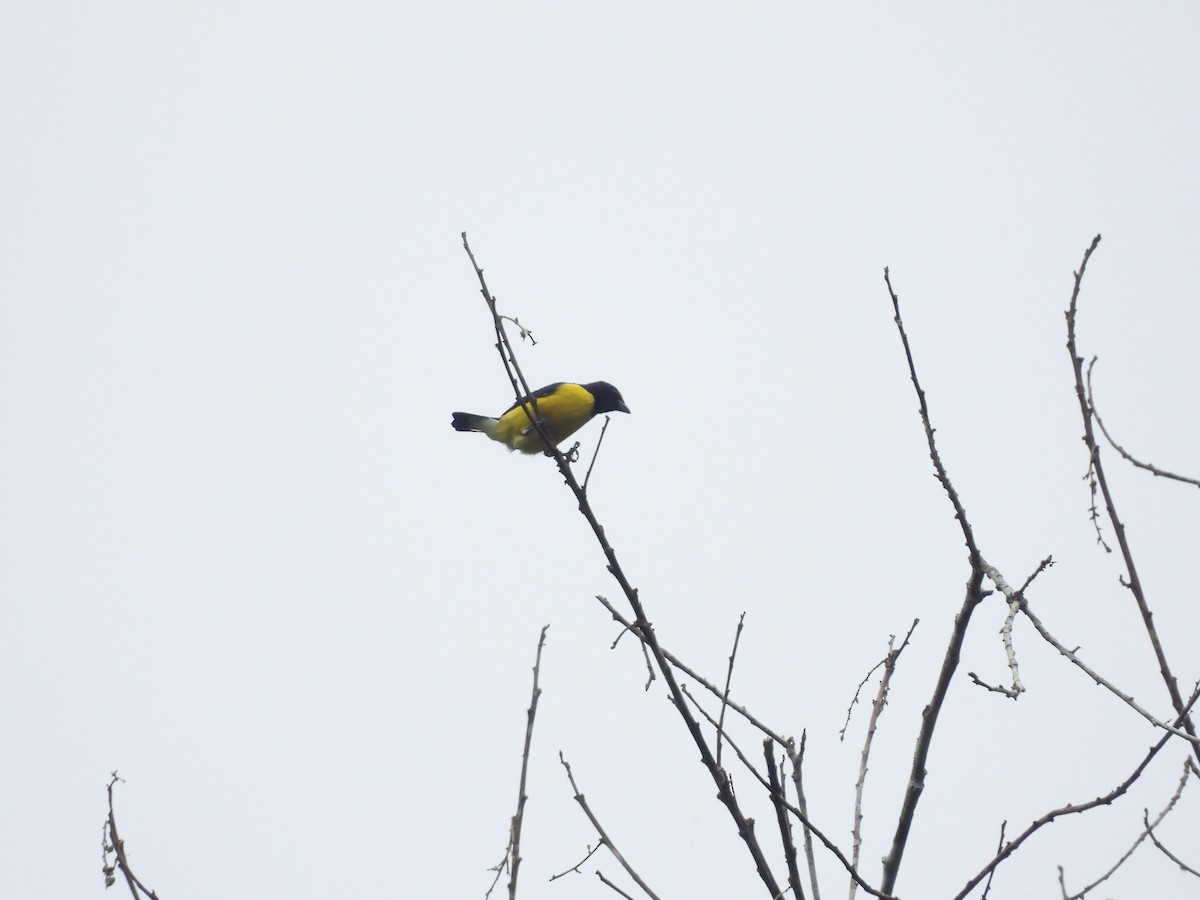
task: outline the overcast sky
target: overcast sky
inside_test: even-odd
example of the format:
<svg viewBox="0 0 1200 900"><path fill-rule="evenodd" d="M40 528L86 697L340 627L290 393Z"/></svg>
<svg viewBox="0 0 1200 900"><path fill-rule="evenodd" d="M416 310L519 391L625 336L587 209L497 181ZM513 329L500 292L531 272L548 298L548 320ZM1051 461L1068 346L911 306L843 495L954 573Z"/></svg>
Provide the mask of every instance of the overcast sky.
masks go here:
<svg viewBox="0 0 1200 900"><path fill-rule="evenodd" d="M99 898L104 784L119 769L118 820L138 875L165 900L222 897L482 898L508 838L538 629L549 622L523 844L523 898L614 897L591 873L621 874L602 852L569 879L548 883L596 842L556 760L559 749L618 846L662 897L762 897L762 887L660 682L644 693L644 663L593 597L620 594L552 464L449 429L451 410L496 414L513 401L459 234L465 230L502 308L534 331L520 358L532 383L605 379L619 386L633 412L611 422L590 496L666 647L720 681L739 614L747 614L732 691L781 733L807 735L813 818L847 846L864 715L837 741L853 691L895 635L920 618L879 727L865 798L864 874L877 884L920 723L969 572L960 533L932 472L881 272L890 265L947 464L987 558L1016 585L1053 553L1029 600L1059 637L1161 717L1170 707L1115 556L1096 546L1063 320L1074 270L1094 234L1105 235L1084 284L1079 331L1105 421L1130 450L1164 467L1200 474L1195 253L1200 240L1200 11L1195 4L186 3L42 3L0 10L0 545L4 893L16 897ZM1003 682L1002 602L982 605L945 708L898 892L908 900L951 896L993 854L1003 819L1012 832L1053 807L1102 795L1128 775L1158 735L1019 623L1015 639L1028 692L1016 703L972 686L965 672ZM1116 465L1112 479L1169 656L1185 689L1200 675L1196 492ZM996 877L993 898L1057 898L1059 863L1072 890L1101 875L1171 796L1187 754L1173 743L1123 801L1040 832ZM1130 899L1196 896L1197 882L1145 847L1096 896ZM1200 785L1193 784L1161 830L1169 847L1200 864ZM740 772L735 779L776 860L770 812ZM827 897L846 889L834 862L820 856ZM579 435L589 453L600 424Z"/></svg>

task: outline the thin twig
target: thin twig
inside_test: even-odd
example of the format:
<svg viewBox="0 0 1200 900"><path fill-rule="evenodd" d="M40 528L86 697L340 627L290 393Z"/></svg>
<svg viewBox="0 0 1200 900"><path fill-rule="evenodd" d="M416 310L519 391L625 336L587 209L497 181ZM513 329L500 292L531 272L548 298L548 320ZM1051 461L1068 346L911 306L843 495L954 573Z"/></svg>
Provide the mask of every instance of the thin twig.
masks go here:
<svg viewBox="0 0 1200 900"><path fill-rule="evenodd" d="M582 486L582 490L586 493L589 483L591 474L610 421L611 416L605 416L600 435L599 435L593 455L586 472Z"/></svg>
<svg viewBox="0 0 1200 900"><path fill-rule="evenodd" d="M936 475L953 508L968 551L969 574L961 607L955 618L955 622L931 700L923 709L921 727L917 738L908 784L891 846L884 860L883 891L893 892L919 800L924 789L927 772L926 764L937 722L953 676L958 666L965 637L972 615L984 597L982 561L966 512L944 466L937 448L927 402L916 371L911 349L901 316L899 298L891 284L889 270L884 268L884 278L895 313L894 319L903 346L911 380L919 402L919 412Z"/></svg>
<svg viewBox="0 0 1200 900"><path fill-rule="evenodd" d="M807 803L803 786L803 777L802 772L806 746L806 731L802 731L798 752L790 738L784 747L792 767L792 778L797 796L797 806L803 827L805 854L813 896L813 900L820 900L820 891L817 877L812 835L807 819L808 815Z"/></svg>
<svg viewBox="0 0 1200 900"><path fill-rule="evenodd" d="M1093 458L1089 460L1089 465L1084 477L1088 482L1090 501L1088 513L1090 521L1096 534L1097 542L1107 554L1112 554L1112 548L1104 538L1101 514L1098 507L1099 487Z"/></svg>
<svg viewBox="0 0 1200 900"><path fill-rule="evenodd" d="M990 685L982 681L974 672L968 673L975 683L992 691L1000 693L1015 699L1025 690L1020 678L1018 665L1012 639L1012 630L1016 615L1020 608L1020 599L1024 596L1024 592L1041 573L1054 564L1052 556L1046 556L1026 579L1021 588L1014 591L995 567L991 566L984 561L984 569L989 578L1005 598L1009 606L1009 611L1001 631L1009 666L1013 677L1013 688L1006 688Z"/></svg>
<svg viewBox="0 0 1200 900"><path fill-rule="evenodd" d="M528 798L526 792L527 777L534 723L541 690L539 686L540 664L547 631L550 626L546 624L541 630L536 652L530 705L527 712L527 724L523 747L517 808L510 825L510 879L508 883L509 900L515 900L517 893L517 881L522 858L520 854L520 841L526 802Z"/></svg>
<svg viewBox="0 0 1200 900"><path fill-rule="evenodd" d="M1065 900L1081 900L1090 892L1114 875L1117 871L1134 853L1147 837L1157 843L1152 832L1173 808L1180 798L1188 778L1191 758L1189 757L1184 760L1183 774L1174 794L1152 824L1148 819L1148 811L1144 810L1143 819L1144 829L1124 854L1102 875L1076 893L1067 896L1063 871L1063 867L1059 865L1060 883Z"/></svg>
<svg viewBox="0 0 1200 900"><path fill-rule="evenodd" d="M1083 369L1083 357L1078 353L1076 338L1077 305L1083 279L1089 259L1101 240L1101 236L1097 234L1084 254L1079 270L1074 274L1074 286L1066 315L1068 339L1067 346L1075 376L1075 387L1084 427L1084 441L1089 453L1089 462L1104 500L1106 512L1117 539L1128 578L1125 584L1133 595L1158 663L1161 676L1170 696L1174 709L1181 717L1177 723L1195 739L1196 730L1190 716L1183 714L1184 702L1176 679L1168 662L1139 576L1125 528L1117 513L1114 498L1105 476L1101 455L1092 424L1095 413L1088 400ZM1193 740L1192 747L1195 757L1200 761L1200 741Z"/></svg>
<svg viewBox="0 0 1200 900"><path fill-rule="evenodd" d="M1149 830L1149 836L1154 845L1167 857L1184 871L1196 877L1200 877L1200 871L1188 865L1164 846L1153 832L1153 828Z"/></svg>
<svg viewBox="0 0 1200 900"><path fill-rule="evenodd" d="M737 651L744 625L745 611L743 611L739 618L731 653L728 659L728 666L724 692L723 693L717 728L716 761L717 766L721 767L722 737L724 730L724 724L733 670Z"/></svg>
<svg viewBox="0 0 1200 900"><path fill-rule="evenodd" d="M658 896L644 881L621 854L596 817L576 783L570 766L560 750L559 755L560 762L564 767L576 800L595 829L602 843L610 852L630 876L647 895L655 900L661 900Z"/></svg>
<svg viewBox="0 0 1200 900"><path fill-rule="evenodd" d="M506 316L501 316L502 319L512 322L518 329L521 340L529 339L532 346L538 343L534 338L532 331L528 329L520 323L518 318Z"/></svg>
<svg viewBox="0 0 1200 900"><path fill-rule="evenodd" d="M1156 717L1137 702L1132 695L1127 694L1084 662L1076 650L1068 648L1050 633L1037 615L1031 610L1027 598L1021 596L1019 600L1022 612L1034 627L1042 638L1073 664L1085 673L1098 685L1106 689L1154 726L1195 745L1198 739L1190 733Z"/></svg>
<svg viewBox="0 0 1200 900"><path fill-rule="evenodd" d="M993 877L995 873L995 868L989 873L981 896L981 900L987 900L990 893L990 889L992 885ZM1005 835L1007 824L1007 820L1003 820L1001 825L999 838L997 848L997 853L1003 848Z"/></svg>
<svg viewBox="0 0 1200 900"><path fill-rule="evenodd" d="M635 900L632 896L623 890L604 876L600 870L596 870L596 874L601 882L610 888L626 900Z"/></svg>
<svg viewBox="0 0 1200 900"><path fill-rule="evenodd" d="M872 705L860 758L860 768L855 787L855 800L852 833L852 847L851 862L857 869L862 841L862 803L870 753L879 718L887 701L889 687L899 656L907 646L919 621L915 618L899 649L894 647L895 635L889 635L888 651L882 662L883 669L876 697ZM849 899L854 900L857 886L852 880L849 887Z"/></svg>
<svg viewBox="0 0 1200 900"><path fill-rule="evenodd" d="M510 843L506 846L504 854L500 861L495 865L487 870L495 873L493 881L485 892L484 900L488 900L498 883L502 875L509 870L509 866L511 846L511 822L510 825Z"/></svg>
<svg viewBox="0 0 1200 900"><path fill-rule="evenodd" d="M855 691L851 701L847 708L845 719L842 727L839 731L839 742L844 741L846 733L850 724L854 707L858 705L860 696L863 688L868 684L871 677L874 673L886 663L886 656L871 667L860 682Z"/></svg>
<svg viewBox="0 0 1200 900"><path fill-rule="evenodd" d="M1069 649L1052 635L1037 615L1033 613L1024 592L1039 573L1054 564L1052 558L1047 556L1029 577L1019 590L1014 590L992 566L983 561L985 571L1009 603L1023 612L1040 636L1077 667L1087 674L1097 684L1107 689L1154 726L1168 731L1187 741L1195 740L1187 731L1172 727L1169 723L1157 718L1135 701L1132 696L1122 691L1090 667L1079 657L1077 649ZM1005 689L996 689L1005 694ZM976 678L976 683L983 684Z"/></svg>
<svg viewBox="0 0 1200 900"><path fill-rule="evenodd" d="M655 671L650 659L645 641L639 637L640 644L647 671L647 679L644 685L644 691L648 691L656 679Z"/></svg>
<svg viewBox="0 0 1200 900"><path fill-rule="evenodd" d="M664 657L677 669L690 677L719 699L723 699L729 708L737 712L752 725L781 745L787 745L791 739L780 735L752 714L742 705L726 697L722 690L668 650L663 648ZM597 595L596 599L606 608L615 621L622 625L626 631L637 632L636 626L616 609L611 602L601 595Z"/></svg>
<svg viewBox="0 0 1200 900"><path fill-rule="evenodd" d="M552 882L567 875L572 873L581 874L580 867L590 859L600 848L604 844L598 843L593 847L589 847L588 851L584 858L573 866L562 872L552 875L549 880Z"/></svg>
<svg viewBox="0 0 1200 900"><path fill-rule="evenodd" d="M1093 356L1088 365L1086 376L1086 387L1088 404L1104 437L1108 442L1120 455L1134 466L1150 472L1156 476L1178 481L1200 487L1200 480L1170 472L1157 467L1152 464L1143 462L1133 456L1114 440L1106 428L1095 404L1091 378L1094 366L1097 361L1097 357Z"/></svg>
<svg viewBox="0 0 1200 900"><path fill-rule="evenodd" d="M627 633L633 634L638 638L648 675L644 688L647 692L656 679L654 668L644 641L639 637L631 623L625 625L610 645L610 650L614 650L622 638ZM619 616L605 598L598 596L598 600L613 612L614 618L620 621L624 621L623 617Z"/></svg>

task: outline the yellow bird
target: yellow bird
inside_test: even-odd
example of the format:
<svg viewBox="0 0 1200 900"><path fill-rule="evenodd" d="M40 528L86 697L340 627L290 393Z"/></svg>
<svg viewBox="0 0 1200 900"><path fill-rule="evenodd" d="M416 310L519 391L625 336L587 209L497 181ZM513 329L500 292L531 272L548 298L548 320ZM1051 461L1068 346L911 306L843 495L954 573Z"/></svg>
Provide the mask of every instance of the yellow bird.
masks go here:
<svg viewBox="0 0 1200 900"><path fill-rule="evenodd" d="M616 411L630 413L619 391L610 383L599 381L586 384L555 383L535 391L532 396L537 402L537 413L543 421L543 426L556 445L577 431L597 414ZM452 413L452 427L459 431L476 431L523 453L532 454L546 451L546 445L519 401L498 417L491 417L458 412ZM528 406L530 397L523 399Z"/></svg>

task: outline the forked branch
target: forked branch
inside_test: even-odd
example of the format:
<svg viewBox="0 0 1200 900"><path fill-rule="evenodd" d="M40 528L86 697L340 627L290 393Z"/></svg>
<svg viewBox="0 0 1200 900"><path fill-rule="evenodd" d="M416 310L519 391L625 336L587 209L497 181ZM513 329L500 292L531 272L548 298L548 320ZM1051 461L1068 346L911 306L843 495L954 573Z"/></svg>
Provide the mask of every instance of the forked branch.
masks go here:
<svg viewBox="0 0 1200 900"><path fill-rule="evenodd" d="M1104 501L1105 509L1117 541L1126 571L1126 584L1134 598L1159 666L1160 673L1179 719L1176 724L1194 738L1197 734L1191 716L1184 713L1185 705L1175 676L1165 654L1137 568L1125 527L1118 515L1113 494L1107 481L1100 449L1093 425L1095 413L1088 396L1083 365L1083 357L1078 353L1076 334L1078 302L1084 275L1089 261L1102 237L1097 234L1084 254L1080 267L1074 274L1074 285L1068 308L1065 314L1067 325L1067 346L1075 376L1075 389L1083 423L1083 439L1088 451L1090 469ZM1200 761L1200 742L1193 741L1193 754Z"/></svg>

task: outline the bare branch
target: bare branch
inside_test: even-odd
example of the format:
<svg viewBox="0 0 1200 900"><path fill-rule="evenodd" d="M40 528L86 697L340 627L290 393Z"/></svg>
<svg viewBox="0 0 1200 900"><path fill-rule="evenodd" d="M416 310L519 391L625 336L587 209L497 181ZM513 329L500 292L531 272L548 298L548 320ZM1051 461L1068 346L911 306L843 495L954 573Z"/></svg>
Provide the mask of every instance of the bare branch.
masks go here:
<svg viewBox="0 0 1200 900"><path fill-rule="evenodd" d="M614 650L623 636L627 633L635 634L639 641L648 675L647 681L644 686L644 690L648 691L656 678L654 668L644 641L637 633L631 623L627 623L610 645L610 650ZM621 622L627 621L618 614L605 597L597 596L598 600L612 612L615 619Z"/></svg>
<svg viewBox="0 0 1200 900"><path fill-rule="evenodd" d="M952 505L966 545L970 570L961 607L957 615L932 698L922 713L922 723L917 739L908 784L891 847L884 859L883 891L893 892L919 800L924 788L927 760L937 722L953 676L960 660L961 651L972 615L984 597L982 561L966 512L942 462L936 443L927 402L916 371L910 346L900 313L899 298L891 285L889 269L884 268L884 278L895 313L894 319L903 345L911 379L919 402L919 412L936 475Z"/></svg>
<svg viewBox="0 0 1200 900"><path fill-rule="evenodd" d="M1020 679L1019 668L1012 637L1012 630L1016 616L1020 609L1020 595L1038 574L1053 563L1052 557L1047 557L1027 579L1020 591L1013 590L996 568L983 561L984 571L1008 601L1009 610L1004 623L1000 631L1012 677L1012 686L1008 688L991 685L981 680L974 671L968 673L973 682L990 691L1000 693L1015 700L1025 689Z"/></svg>
<svg viewBox="0 0 1200 900"><path fill-rule="evenodd" d="M805 854L814 900L820 900L820 891L817 877L811 830L807 822L808 812L806 799L803 787L802 769L806 746L806 731L802 731L799 751L795 749L794 743L789 739L784 747L792 767L792 777L797 796L797 806L804 833Z"/></svg>
<svg viewBox="0 0 1200 900"><path fill-rule="evenodd" d="M488 900L498 883L502 875L509 870L509 866L511 847L511 822L510 825L510 836L509 843L506 847L504 855L496 865L487 870L496 873L493 881L485 893L484 900Z"/></svg>
<svg viewBox="0 0 1200 900"><path fill-rule="evenodd" d="M506 321L512 322L518 329L521 340L529 339L532 346L538 342L534 338L532 331L528 329L520 323L518 318L506 316L499 317ZM465 233L464 240L465 242Z"/></svg>
<svg viewBox="0 0 1200 900"><path fill-rule="evenodd" d="M571 768L560 750L559 755L560 762L564 767L576 800L595 829L602 843L643 891L654 900L661 900L658 896L624 858L601 825L575 782ZM614 887L605 879L605 883Z"/></svg>
<svg viewBox="0 0 1200 900"><path fill-rule="evenodd" d="M1150 472L1154 475L1200 487L1200 480L1161 469L1152 464L1143 462L1135 458L1114 440L1106 428L1095 404L1092 383L1092 371L1098 358L1093 356L1088 365L1086 377L1087 402L1103 435L1110 445L1126 460L1136 467Z"/></svg>
<svg viewBox="0 0 1200 900"><path fill-rule="evenodd" d="M758 771L750 761L748 757L732 739L729 735L725 734L724 739L734 751L736 755L745 767L751 773L764 789L771 790L768 778ZM681 688L684 694L695 708L706 721L716 729L720 727L716 718L709 714L691 693L686 685L682 685Z"/></svg>
<svg viewBox="0 0 1200 900"><path fill-rule="evenodd" d="M636 590L629 581L593 510L587 494L578 483L568 462L549 438L537 412L537 405L516 363L514 351L496 311L494 299L486 287L482 271L470 250L464 232L463 242L481 284L481 289L495 323L500 353L515 389L519 378L532 407L532 414L528 411L524 398L517 398L547 445L546 453L554 459L564 480L576 498L580 512L588 522L607 560L608 569L620 586L631 608L637 629L654 659L674 704L700 754L702 762L715 784L719 801L725 806L750 854L760 877L772 897L779 893L779 887L765 856L754 835L752 823L742 811L726 775L716 762L714 755L675 678L671 665L664 655Z"/></svg>
<svg viewBox="0 0 1200 900"><path fill-rule="evenodd" d="M1132 696L1122 691L1082 661L1076 650L1069 649L1052 635L1030 608L1024 593L1036 576L1053 564L1052 557L1046 557L1029 577L1019 590L1014 590L995 568L983 561L984 570L1009 603L1010 609L1015 608L1023 612L1042 638L1052 645L1058 652L1083 671L1097 684L1107 689L1156 727L1167 730L1187 741L1195 741L1188 732L1175 728L1168 723L1157 718L1135 701ZM993 687L982 682L971 672L974 681L991 690L1008 693L1006 689Z"/></svg>
<svg viewBox="0 0 1200 900"><path fill-rule="evenodd" d="M764 755L766 760L770 785L769 792L775 809L789 875L789 886L797 900L806 900L797 864L797 852L793 838L792 829L784 799L785 795L774 756L774 743L769 739L764 739L763 744Z"/></svg>
<svg viewBox="0 0 1200 900"><path fill-rule="evenodd" d="M884 268L884 277L895 312L894 320L901 339L909 369L910 376L919 402L919 414L926 433L927 443L937 477L953 506L956 519L959 523L972 563L976 562L979 552L965 510L943 464L936 446L935 431L932 425L925 394L920 384L908 339L900 313L899 298L892 287L889 269Z"/></svg>
<svg viewBox="0 0 1200 900"><path fill-rule="evenodd" d="M1086 895L1112 876L1128 860L1148 836L1157 845L1152 829L1157 827L1177 803L1187 782L1192 761L1189 757L1184 760L1183 773L1175 792L1164 808L1151 824L1148 819L1148 811L1144 810L1143 818L1144 830L1124 854L1104 873L1098 878L1076 893L1067 897L1063 867L1059 866L1059 881L1065 900L1082 900Z"/></svg>
<svg viewBox="0 0 1200 900"><path fill-rule="evenodd" d="M987 876L987 881L981 896L981 900L987 900L989 895L995 870L994 868ZM1005 835L1007 824L1007 820L1003 820L1001 826L997 849L997 853L1003 848Z"/></svg>
<svg viewBox="0 0 1200 900"><path fill-rule="evenodd" d="M1074 276L1074 286L1066 315L1068 339L1067 345L1075 376L1075 388L1083 422L1084 434L1083 439L1088 449L1090 466L1104 500L1106 512L1115 534L1127 574L1126 585L1132 593L1143 621L1144 628L1153 648L1163 681L1170 696L1174 710L1180 715L1178 724L1195 739L1196 730L1190 716L1184 714L1185 705L1175 677L1165 655L1137 569L1125 528L1116 511L1115 501L1105 476L1100 450L1093 428L1094 410L1088 400L1083 369L1083 358L1078 353L1076 339L1077 306L1083 278L1090 258L1102 238L1098 234L1086 251L1079 269ZM1192 747L1196 758L1200 761L1200 741L1193 740Z"/></svg>
<svg viewBox="0 0 1200 900"><path fill-rule="evenodd" d="M791 739L780 735L752 714L742 705L730 699L714 684L669 651L663 648L664 657L677 669L690 677L745 718L748 722L782 746L788 744ZM625 629L637 633L636 625L624 616L603 596L597 594L596 599L606 608L616 622L622 625Z"/></svg>
<svg viewBox="0 0 1200 900"><path fill-rule="evenodd" d="M1054 647L1057 651L1085 673L1097 684L1108 690L1155 727L1160 728L1195 745L1197 740L1192 734L1156 717L1143 707L1130 695L1124 692L1085 663L1078 654L1077 650L1069 649L1051 634L1035 613L1030 609L1027 598L1019 596L1020 608L1042 638Z"/></svg>
<svg viewBox="0 0 1200 900"><path fill-rule="evenodd" d="M1061 895L1064 900L1068 897L1068 894L1065 883L1065 873L1063 865L1057 866L1058 878Z"/></svg>
<svg viewBox="0 0 1200 900"><path fill-rule="evenodd" d="M796 753L793 740L779 735L737 702L727 698L722 690L664 648L663 653L673 666L690 677L745 718L751 724L787 750L793 769L793 781L797 790L798 806L785 803L788 809L803 824L805 837L805 851L813 892L813 900L820 900L819 886L816 875L813 835L835 856L858 885L872 895L885 898L890 896L874 888L861 877L855 868L840 850L808 817L803 789L802 766L806 735L802 734L800 750ZM598 595L596 599L606 608L615 621L628 630L636 632L637 626L624 617L605 597ZM731 745L742 758L745 765L761 783L766 783L731 740ZM697 704L697 709L715 726L716 722ZM697 702L685 691L692 703Z"/></svg>
<svg viewBox="0 0 1200 900"><path fill-rule="evenodd" d="M1089 515L1089 520L1092 524L1096 534L1097 543L1103 548L1106 553L1112 554L1112 548L1104 538L1100 511L1098 506L1099 486L1095 470L1094 460L1090 460L1087 472L1084 477L1088 482L1090 498Z"/></svg>
<svg viewBox="0 0 1200 900"><path fill-rule="evenodd" d="M1148 825L1148 831L1150 839L1159 850L1169 859L1181 868L1185 872L1200 878L1200 871L1186 864L1163 845L1153 832L1153 828Z"/></svg>
<svg viewBox="0 0 1200 900"><path fill-rule="evenodd" d="M1142 774L1154 758L1172 737L1172 733L1165 733L1140 762L1129 776L1110 792L1093 800L1078 804L1069 804L1051 811L1032 822L1018 837L1011 841L956 894L953 900L962 900L999 865L1013 854L1027 839L1044 826L1065 815L1077 814L1102 805L1108 805L1126 793ZM1183 719L1200 696L1200 684L1185 706L1179 720Z"/></svg>
<svg viewBox="0 0 1200 900"><path fill-rule="evenodd" d="M808 814L787 801L785 797L771 798L775 801L784 804L785 808L803 824L806 834L810 832L816 835L829 852L834 854L855 883L867 893L888 900L891 896L871 887L858 873L858 869L846 857L837 845L809 820ZM738 746L726 733L726 739L746 770L764 787L770 792L770 783L754 766ZM684 688L684 694L711 725L716 726L716 721L691 695L688 689ZM818 900L818 894L814 891L814 900ZM816 882L815 876L812 881Z"/></svg>
<svg viewBox="0 0 1200 900"><path fill-rule="evenodd" d="M813 900L820 900L812 838L815 834L820 843L835 856L858 885L872 895L887 900L892 896L873 887L863 879L837 845L812 823L808 816L803 788L802 765L806 735L802 734L801 747L798 753L794 750L794 742L777 734L742 706L732 700L727 700L728 705L763 733L786 749L793 768L793 779L797 792L799 806L784 802L790 812L798 818L804 827L805 849L813 892ZM663 653L673 666L691 677L719 699L725 697L721 690L664 648ZM605 597L597 595L596 599L607 609L614 619L628 630L637 632L637 626L625 618ZM761 783L765 780L742 755L744 763ZM716 724L697 703L697 708L715 726ZM739 749L730 740L730 744L740 756ZM685 695L695 704L695 700L684 690Z"/></svg>
<svg viewBox="0 0 1200 900"><path fill-rule="evenodd" d="M107 786L108 806L108 814L106 822L107 836L103 843L104 857L103 870L106 888L114 883L113 869L119 870L124 877L134 900L142 900L143 896L149 900L158 900L157 894L146 887L134 874L129 864L123 841L119 836L115 819L113 796L114 785L119 781L123 781L114 770ZM114 854L116 864L110 862L108 856L110 852Z"/></svg>
<svg viewBox="0 0 1200 900"><path fill-rule="evenodd" d="M551 876L549 880L552 882L567 875L572 873L581 874L580 867L590 859L603 844L598 843L593 847L589 847L588 851L584 858L573 866L562 872Z"/></svg>
<svg viewBox="0 0 1200 900"><path fill-rule="evenodd" d="M839 732L839 742L844 741L852 716L853 709L859 702L859 698L864 687L868 684L871 677L874 673L886 663L886 657L874 664L868 671L857 687L850 703L848 707L843 725Z"/></svg>
<svg viewBox="0 0 1200 900"><path fill-rule="evenodd" d="M809 832L834 855L856 884L869 894L882 900L900 900L896 896L875 888L868 883L846 857L837 845L818 828L812 822L806 813L785 800L783 805L804 825L806 832L806 841ZM810 864L810 879L814 886L814 900L819 900L819 893L816 889L815 866Z"/></svg>
<svg viewBox="0 0 1200 900"><path fill-rule="evenodd" d="M604 876L598 869L595 874L597 875L600 881L626 900L635 900L632 896L623 890Z"/></svg>
<svg viewBox="0 0 1200 900"><path fill-rule="evenodd" d="M582 485L582 490L586 493L589 483L591 474L610 421L611 417L606 415L590 462Z"/></svg>
<svg viewBox="0 0 1200 900"><path fill-rule="evenodd" d="M855 801L852 834L852 850L851 861L854 867L858 867L861 846L862 802L871 748L879 718L887 701L891 677L894 673L897 660L909 642L919 620L915 618L899 649L894 647L895 635L889 635L888 651L882 663L883 671L875 700L872 706L860 759L860 768L855 787ZM850 900L854 900L856 885L851 881L849 892Z"/></svg>
<svg viewBox="0 0 1200 900"><path fill-rule="evenodd" d="M517 881L522 858L520 854L520 841L526 802L528 798L526 792L527 777L533 730L537 707L541 692L539 685L540 664L547 631L550 626L546 624L541 630L536 652L530 705L527 712L527 724L523 747L517 808L510 825L509 858L511 862L508 890L510 900L515 900L517 891Z"/></svg>
<svg viewBox="0 0 1200 900"><path fill-rule="evenodd" d="M546 454L554 457L562 469L566 464L562 455L553 441L538 410L537 400L520 367L504 326L505 319L519 326L523 338L528 333L532 339L532 334L513 318L499 314L496 300L487 286L483 270L478 264L469 245L465 231L461 235L464 248L471 262L481 286L481 293L491 314L497 339L495 347L500 356L519 404L546 446Z"/></svg>
<svg viewBox="0 0 1200 900"><path fill-rule="evenodd" d="M744 625L745 611L743 611L739 618L732 650L728 660L727 676L717 725L716 764L721 766L722 737L724 730L724 723L733 670L738 646Z"/></svg>

